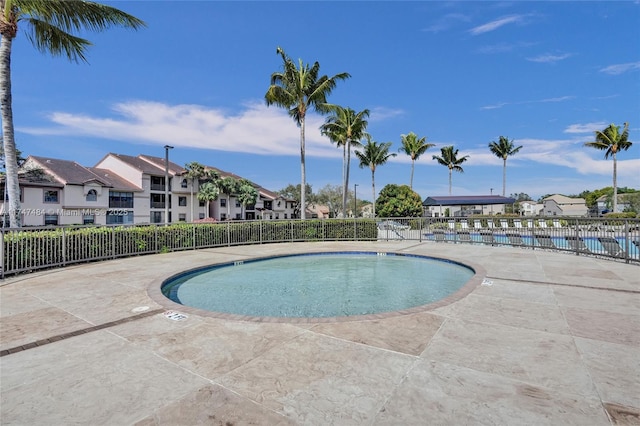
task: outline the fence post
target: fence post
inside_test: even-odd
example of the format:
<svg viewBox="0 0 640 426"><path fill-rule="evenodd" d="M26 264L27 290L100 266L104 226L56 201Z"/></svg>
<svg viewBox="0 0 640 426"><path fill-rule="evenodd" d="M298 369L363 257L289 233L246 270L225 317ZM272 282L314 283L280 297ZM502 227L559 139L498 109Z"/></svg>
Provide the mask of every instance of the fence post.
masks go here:
<svg viewBox="0 0 640 426"><path fill-rule="evenodd" d="M629 264L630 254L630 246L631 242L630 239L629 220L624 218L625 234L624 232L625 238L625 263Z"/></svg>
<svg viewBox="0 0 640 426"><path fill-rule="evenodd" d="M2 240L0 246L0 256L1 262L0 267L1 269L0 274L0 278L4 279L5 273L5 230L3 227L0 231L0 233ZM4 216L3 219L4 221Z"/></svg>
<svg viewBox="0 0 640 426"><path fill-rule="evenodd" d="M62 253L62 265L65 266L66 264L66 253L67 249L66 238L65 229L66 228L62 227L62 245L61 249Z"/></svg>

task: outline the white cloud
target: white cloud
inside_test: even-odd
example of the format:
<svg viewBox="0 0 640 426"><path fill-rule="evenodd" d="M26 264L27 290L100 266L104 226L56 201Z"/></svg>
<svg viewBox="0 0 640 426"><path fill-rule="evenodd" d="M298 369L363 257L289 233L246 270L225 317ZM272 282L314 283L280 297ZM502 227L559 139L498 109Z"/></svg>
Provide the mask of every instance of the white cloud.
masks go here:
<svg viewBox="0 0 640 426"><path fill-rule="evenodd" d="M380 121L399 116L404 114L404 110L398 109L394 109L383 107L375 107L370 111L369 122Z"/></svg>
<svg viewBox="0 0 640 426"><path fill-rule="evenodd" d="M115 104L113 108L117 118L107 118L63 112L54 112L48 118L58 126L51 128L21 128L20 131L31 134L47 135L51 134L64 135L90 136L133 143L165 145L169 143L176 146L268 155L297 155L299 151L299 130L295 123L284 110L267 106L260 102L248 102L240 113L232 114L220 109L210 108L198 105L170 105L158 102L138 101ZM340 154L327 139L320 134L319 127L323 122L322 118L316 115L308 115L306 123L306 153L311 156L326 157L334 157Z"/></svg>
<svg viewBox="0 0 640 426"><path fill-rule="evenodd" d="M635 70L640 69L640 61L637 62L611 65L604 68L600 69L600 73L601 72L612 75L618 75L626 72Z"/></svg>
<svg viewBox="0 0 640 426"><path fill-rule="evenodd" d="M565 54L556 55L550 54L540 55L535 57L529 58L525 58L529 61L541 63L552 63L560 61L568 58L572 56L573 55L569 53L565 53Z"/></svg>
<svg viewBox="0 0 640 426"><path fill-rule="evenodd" d="M538 103L561 102L573 99L576 97L574 96L562 96L560 97L548 98L544 99L523 101L511 102L503 102L495 104L488 105L480 107L481 110L487 110L498 109L508 105L518 105Z"/></svg>
<svg viewBox="0 0 640 426"><path fill-rule="evenodd" d="M439 19L433 24L423 29L422 31L436 33L447 30L453 26L454 26L456 22L467 22L471 19L466 15L458 13L451 13L443 16Z"/></svg>
<svg viewBox="0 0 640 426"><path fill-rule="evenodd" d="M591 122L593 123L575 124L570 125L562 132L566 133L581 134L592 133L597 130L601 130L607 126L607 123L603 122Z"/></svg>
<svg viewBox="0 0 640 426"><path fill-rule="evenodd" d="M511 15L487 23L473 28L469 32L473 35L477 35L496 30L497 29L507 24L521 22L524 16L520 15Z"/></svg>

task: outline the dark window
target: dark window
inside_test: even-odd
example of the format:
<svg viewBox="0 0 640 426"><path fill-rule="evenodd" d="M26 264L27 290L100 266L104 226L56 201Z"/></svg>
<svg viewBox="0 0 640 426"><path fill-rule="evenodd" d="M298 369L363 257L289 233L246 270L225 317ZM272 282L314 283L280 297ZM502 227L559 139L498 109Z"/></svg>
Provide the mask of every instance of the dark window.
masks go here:
<svg viewBox="0 0 640 426"><path fill-rule="evenodd" d="M59 191L57 190L44 190L44 202L47 203L57 203L59 202L58 195Z"/></svg>
<svg viewBox="0 0 640 426"><path fill-rule="evenodd" d="M227 201L227 200L223 198L224 199L220 199L220 206L222 207L226 207Z"/></svg>
<svg viewBox="0 0 640 426"><path fill-rule="evenodd" d="M97 191L93 189L92 189L88 191L86 197L86 201L90 202L93 201L97 201Z"/></svg>
<svg viewBox="0 0 640 426"><path fill-rule="evenodd" d="M186 222L186 214L184 213L180 213L179 216L179 221L182 222Z"/></svg>
<svg viewBox="0 0 640 426"><path fill-rule="evenodd" d="M205 214L203 213L199 213L199 219L203 219L205 218Z"/></svg>
<svg viewBox="0 0 640 426"><path fill-rule="evenodd" d="M165 195L163 194L152 194L154 193L150 194L150 208L164 208L165 206L164 199L165 201ZM171 197L169 197L169 207L171 207Z"/></svg>
<svg viewBox="0 0 640 426"><path fill-rule="evenodd" d="M155 176L151 176L150 179L150 189L153 190L160 190L164 191L165 187L164 182L165 182L164 177Z"/></svg>
<svg viewBox="0 0 640 426"><path fill-rule="evenodd" d="M86 215L83 215L83 224L87 225L88 224L94 224L95 222L95 216L90 214Z"/></svg>
<svg viewBox="0 0 640 426"><path fill-rule="evenodd" d="M187 206L187 198L185 197L180 196L179 199L179 206Z"/></svg>
<svg viewBox="0 0 640 426"><path fill-rule="evenodd" d="M133 223L133 212L131 211L126 212L118 211L107 211L106 220L106 224L129 224Z"/></svg>
<svg viewBox="0 0 640 426"><path fill-rule="evenodd" d="M271 210L272 208L272 201L264 201L264 208L268 210Z"/></svg>
<svg viewBox="0 0 640 426"><path fill-rule="evenodd" d="M154 223L161 223L162 221L162 212L151 212L151 222Z"/></svg>
<svg viewBox="0 0 640 426"><path fill-rule="evenodd" d="M188 184L186 179L183 179L181 182L181 187L183 188L187 188Z"/></svg>
<svg viewBox="0 0 640 426"><path fill-rule="evenodd" d="M132 192L127 192L109 191L109 208L134 208L134 198Z"/></svg>
<svg viewBox="0 0 640 426"><path fill-rule="evenodd" d="M236 208L240 208L241 206L241 204L237 199L235 205Z"/></svg>
<svg viewBox="0 0 640 426"><path fill-rule="evenodd" d="M54 214L45 214L44 219L44 224L45 226L50 225L58 225L58 215Z"/></svg>
<svg viewBox="0 0 640 426"><path fill-rule="evenodd" d="M204 207L206 202L203 200L199 200L199 205L200 207Z"/></svg>

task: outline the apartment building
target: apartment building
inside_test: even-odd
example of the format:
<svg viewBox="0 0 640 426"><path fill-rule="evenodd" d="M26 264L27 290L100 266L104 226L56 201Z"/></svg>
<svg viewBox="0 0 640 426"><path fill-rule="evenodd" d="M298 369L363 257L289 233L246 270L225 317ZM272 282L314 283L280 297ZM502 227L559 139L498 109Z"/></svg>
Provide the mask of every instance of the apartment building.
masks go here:
<svg viewBox="0 0 640 426"><path fill-rule="evenodd" d="M261 219L268 220L295 218L295 202L253 183L258 192L256 203L250 206L242 206L235 194L220 194L209 206L206 212L206 203L198 200L197 193L203 181L188 179L185 168L169 161L168 182L165 182L165 162L163 158L145 155L132 156L108 152L94 167L85 167L73 161L33 156L28 157L20 172L21 206L22 222L24 226L88 224L122 224L165 223L165 203L168 203L168 223L189 222L210 218L217 220ZM241 180L240 176L206 165L204 170L216 170L221 177L229 176ZM0 207L0 214L4 215L6 225L5 202ZM4 191L4 180L0 178L0 190ZM168 196L165 201L165 190Z"/></svg>

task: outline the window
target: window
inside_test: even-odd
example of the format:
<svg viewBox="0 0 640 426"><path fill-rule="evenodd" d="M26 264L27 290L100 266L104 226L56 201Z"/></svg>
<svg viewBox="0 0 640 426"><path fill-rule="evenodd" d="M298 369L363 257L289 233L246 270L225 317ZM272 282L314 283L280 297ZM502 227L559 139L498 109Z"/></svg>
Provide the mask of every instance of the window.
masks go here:
<svg viewBox="0 0 640 426"><path fill-rule="evenodd" d="M179 221L182 222L186 222L186 214L184 213L180 213L179 216Z"/></svg>
<svg viewBox="0 0 640 426"><path fill-rule="evenodd" d="M86 199L87 202L97 201L97 191L93 189L92 189L87 192Z"/></svg>
<svg viewBox="0 0 640 426"><path fill-rule="evenodd" d="M187 197L180 196L179 199L179 206L187 206Z"/></svg>
<svg viewBox="0 0 640 426"><path fill-rule="evenodd" d="M289 218L287 217L287 213L284 213L284 219L285 219Z"/></svg>
<svg viewBox="0 0 640 426"><path fill-rule="evenodd" d="M223 213L221 215L221 220L226 220L226 215L227 214Z"/></svg>
<svg viewBox="0 0 640 426"><path fill-rule="evenodd" d="M276 213L275 218L276 220L279 219L279 213Z"/></svg>
<svg viewBox="0 0 640 426"><path fill-rule="evenodd" d="M47 203L57 203L59 202L58 195L59 191L57 190L44 190L44 202Z"/></svg>
<svg viewBox="0 0 640 426"><path fill-rule="evenodd" d="M204 207L205 205L205 201L203 200L199 200L199 205L200 207Z"/></svg>
<svg viewBox="0 0 640 426"><path fill-rule="evenodd" d="M165 206L165 195L163 194L156 194L152 193L151 195L150 193L150 208L164 208ZM169 196L169 203L168 207L171 207L171 196Z"/></svg>
<svg viewBox="0 0 640 426"><path fill-rule="evenodd" d="M109 208L134 208L134 198L132 192L127 192L109 191Z"/></svg>
<svg viewBox="0 0 640 426"><path fill-rule="evenodd" d="M45 214L44 219L44 224L45 226L52 225L58 225L58 215L54 214Z"/></svg>
<svg viewBox="0 0 640 426"><path fill-rule="evenodd" d="M272 201L264 201L264 208L267 210L271 210L272 208Z"/></svg>
<svg viewBox="0 0 640 426"><path fill-rule="evenodd" d="M158 212L151 212L151 222L154 223L162 223L162 212L156 211Z"/></svg>
<svg viewBox="0 0 640 426"><path fill-rule="evenodd" d="M205 214L203 213L199 213L199 219L203 219L205 218Z"/></svg>
<svg viewBox="0 0 640 426"><path fill-rule="evenodd" d="M118 211L107 211L106 220L106 224L129 224L133 223L133 211L124 212L116 210Z"/></svg>
<svg viewBox="0 0 640 426"><path fill-rule="evenodd" d="M165 190L164 179L164 177L155 176L151 176L150 179L150 189L153 190Z"/></svg>
<svg viewBox="0 0 640 426"><path fill-rule="evenodd" d="M220 206L222 207L226 207L227 201L227 200L223 198L224 199L220 199Z"/></svg>
<svg viewBox="0 0 640 426"><path fill-rule="evenodd" d="M241 204L237 199L235 205L236 208L240 208L241 206Z"/></svg>
<svg viewBox="0 0 640 426"><path fill-rule="evenodd" d="M84 225L93 224L95 223L95 216L90 214L85 214L87 215L83 215L83 223Z"/></svg>
<svg viewBox="0 0 640 426"><path fill-rule="evenodd" d="M183 188L187 188L188 184L186 179L183 179L181 182L181 187Z"/></svg>

